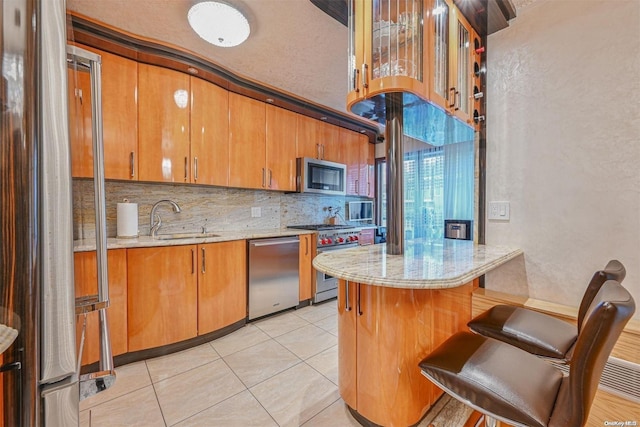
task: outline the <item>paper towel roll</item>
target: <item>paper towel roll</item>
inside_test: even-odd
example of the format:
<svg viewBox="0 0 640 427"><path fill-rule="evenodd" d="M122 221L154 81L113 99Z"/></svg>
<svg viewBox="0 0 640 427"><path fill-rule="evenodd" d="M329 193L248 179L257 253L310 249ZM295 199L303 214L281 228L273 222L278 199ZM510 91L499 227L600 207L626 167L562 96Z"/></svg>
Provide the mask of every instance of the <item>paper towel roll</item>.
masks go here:
<svg viewBox="0 0 640 427"><path fill-rule="evenodd" d="M138 203L117 203L117 238L125 238L138 237Z"/></svg>

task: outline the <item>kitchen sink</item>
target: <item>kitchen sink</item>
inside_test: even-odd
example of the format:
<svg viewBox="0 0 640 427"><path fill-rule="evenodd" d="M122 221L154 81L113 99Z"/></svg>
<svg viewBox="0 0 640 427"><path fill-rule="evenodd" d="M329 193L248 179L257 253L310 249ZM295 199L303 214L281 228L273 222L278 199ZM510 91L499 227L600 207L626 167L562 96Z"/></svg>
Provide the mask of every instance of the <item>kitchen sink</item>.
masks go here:
<svg viewBox="0 0 640 427"><path fill-rule="evenodd" d="M187 239L202 238L220 237L218 234L204 232L187 232L189 233L184 233L164 234L155 236L155 239L162 240Z"/></svg>

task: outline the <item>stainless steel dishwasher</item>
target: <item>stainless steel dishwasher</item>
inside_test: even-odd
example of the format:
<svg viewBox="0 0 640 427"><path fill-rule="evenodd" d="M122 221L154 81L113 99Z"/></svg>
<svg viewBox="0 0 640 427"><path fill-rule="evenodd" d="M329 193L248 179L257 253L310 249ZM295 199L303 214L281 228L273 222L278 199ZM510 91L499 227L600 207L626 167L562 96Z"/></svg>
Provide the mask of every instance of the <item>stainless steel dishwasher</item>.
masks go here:
<svg viewBox="0 0 640 427"><path fill-rule="evenodd" d="M251 240L249 242L248 290L249 298L249 320L264 316L278 311L297 306L299 302L299 237L287 237Z"/></svg>

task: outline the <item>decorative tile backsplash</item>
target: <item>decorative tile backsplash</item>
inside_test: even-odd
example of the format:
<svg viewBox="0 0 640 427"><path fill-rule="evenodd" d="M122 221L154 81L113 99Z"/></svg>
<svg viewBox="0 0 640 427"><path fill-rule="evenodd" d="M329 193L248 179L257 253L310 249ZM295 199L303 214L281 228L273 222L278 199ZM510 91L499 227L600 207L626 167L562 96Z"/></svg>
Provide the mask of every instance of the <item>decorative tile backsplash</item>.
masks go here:
<svg viewBox="0 0 640 427"><path fill-rule="evenodd" d="M204 226L208 232L280 228L296 224L306 224L327 223L330 213L327 208L340 208L337 223L344 224L345 206L348 201L360 199L356 197L310 195L293 193L289 194L277 192L190 185L106 181L106 201L107 237L115 237L117 232L117 204L125 199L132 203L138 203L138 222L140 235L148 235L150 226L150 212L153 205L160 200L167 199L175 201L181 208L181 213L174 213L169 205L161 205L156 212L162 217L162 227L159 233L170 233L200 231ZM95 238L95 223L93 203L94 193L92 180L73 179L73 190L74 240ZM260 207L261 217L252 217L252 207Z"/></svg>

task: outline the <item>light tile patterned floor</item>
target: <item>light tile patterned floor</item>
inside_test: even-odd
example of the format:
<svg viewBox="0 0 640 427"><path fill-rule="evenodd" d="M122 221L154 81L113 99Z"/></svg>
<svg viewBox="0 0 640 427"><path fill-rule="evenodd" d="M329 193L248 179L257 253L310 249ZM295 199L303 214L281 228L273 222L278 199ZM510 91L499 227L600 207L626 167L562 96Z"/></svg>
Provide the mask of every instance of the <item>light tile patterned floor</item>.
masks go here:
<svg viewBox="0 0 640 427"><path fill-rule="evenodd" d="M157 427L181 426L268 427L274 426L337 427L360 426L351 416L339 395L337 384L337 313L335 300L325 303L287 312L254 322L222 338L182 352L118 367L116 384L107 391L81 402L81 426L102 427L132 426ZM438 422L435 413L421 422L419 426L426 426L430 422L439 427L449 427L455 425L445 421ZM458 410L449 406L449 411L460 412L462 408Z"/></svg>

